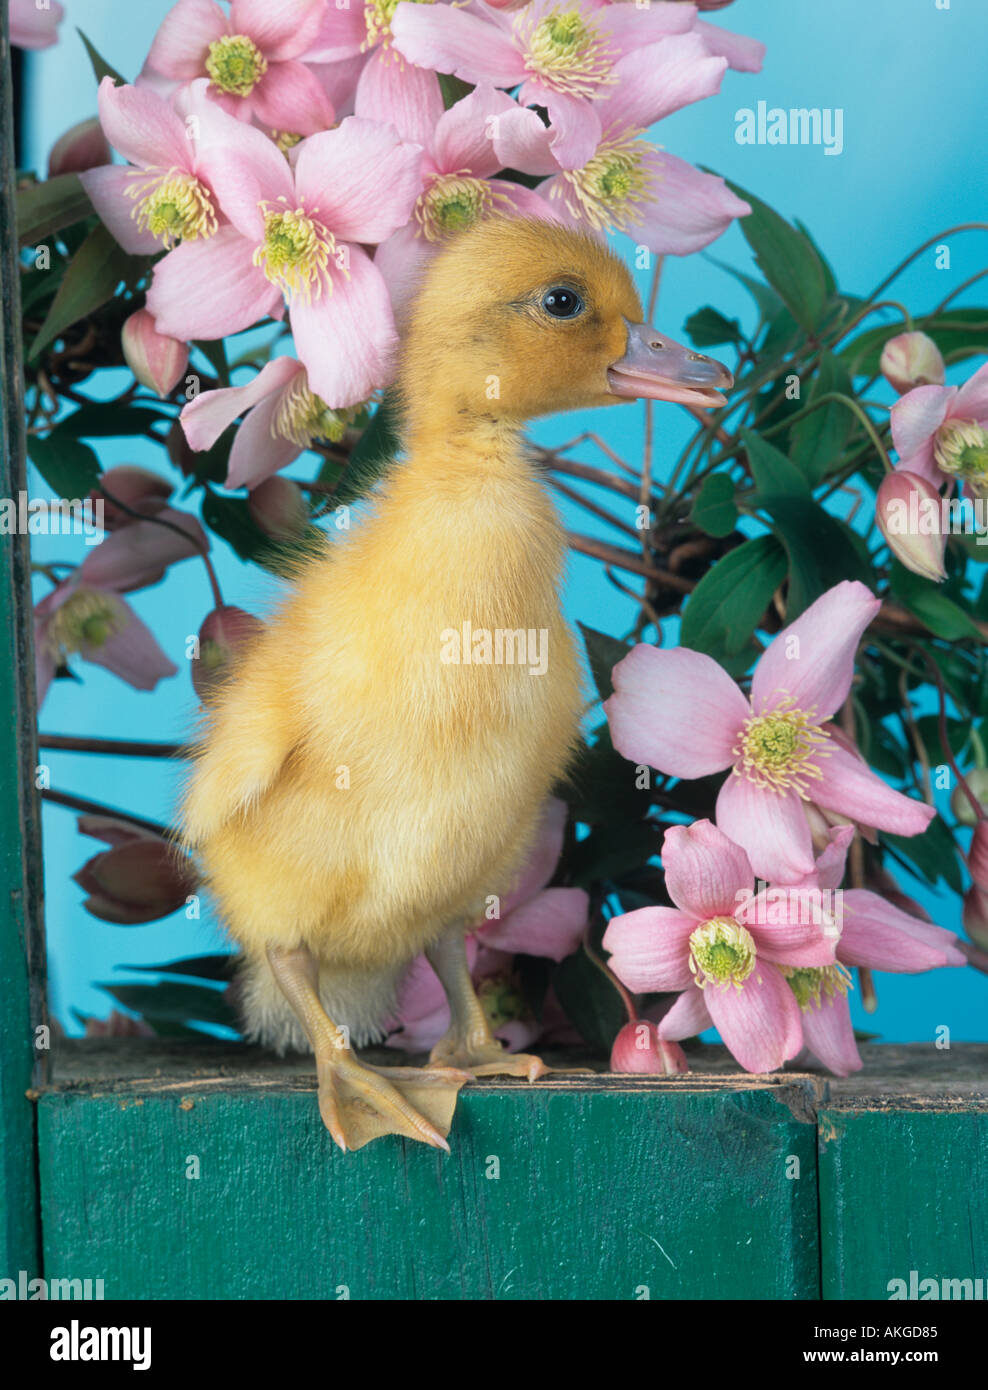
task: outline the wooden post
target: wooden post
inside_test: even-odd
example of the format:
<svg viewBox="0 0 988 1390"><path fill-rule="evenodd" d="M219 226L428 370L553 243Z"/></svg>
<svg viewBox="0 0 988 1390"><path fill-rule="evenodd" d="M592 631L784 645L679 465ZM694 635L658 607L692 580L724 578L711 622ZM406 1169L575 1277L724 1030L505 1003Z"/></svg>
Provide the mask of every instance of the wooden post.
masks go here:
<svg viewBox="0 0 988 1390"><path fill-rule="evenodd" d="M40 1077L35 1027L44 1021L44 941L40 918L42 901L39 808L34 783L36 761L33 659L31 643L29 554L27 536L0 535L0 948L0 1225L3 1276L14 1278L21 1269L31 1276L39 1273L38 1208L34 1111L26 1092ZM14 203L13 119L7 5L0 7L0 397L0 497L15 498L26 487L20 333L19 280Z"/></svg>

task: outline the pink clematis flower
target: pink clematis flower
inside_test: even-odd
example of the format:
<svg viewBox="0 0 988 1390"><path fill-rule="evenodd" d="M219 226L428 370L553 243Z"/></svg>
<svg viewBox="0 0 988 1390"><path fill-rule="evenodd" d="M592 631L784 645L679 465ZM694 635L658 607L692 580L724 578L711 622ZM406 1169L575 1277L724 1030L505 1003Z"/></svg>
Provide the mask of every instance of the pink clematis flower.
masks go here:
<svg viewBox="0 0 988 1390"><path fill-rule="evenodd" d="M10 0L9 15L9 37L11 45L30 50L44 49L53 45L59 40L58 27L64 19L64 7L56 0L52 0L48 7L40 8L34 0Z"/></svg>
<svg viewBox="0 0 988 1390"><path fill-rule="evenodd" d="M511 964L514 953L534 955L561 961L579 948L586 928L589 899L582 889L560 887L546 888L561 855L567 807L555 797L546 804L542 828L532 854L511 891L500 900L500 918L479 923L466 937L468 964L495 1034L514 1052L526 1047L548 1029L559 1030L566 1024L556 1003L548 1000L541 1025L534 1018L511 980ZM399 1030L388 1039L387 1045L410 1051L429 1050L448 1030L450 1019L445 993L424 955L412 964L400 988L394 1023Z"/></svg>
<svg viewBox="0 0 988 1390"><path fill-rule="evenodd" d="M322 85L299 58L314 40L326 10L326 0L233 0L228 16L214 0L178 0L159 27L139 80L143 83L185 84L207 77L210 97L238 120L252 120L275 132L306 135L329 128L335 113Z"/></svg>
<svg viewBox="0 0 988 1390"><path fill-rule="evenodd" d="M720 177L702 173L642 138L649 124L718 91L726 60L709 55L698 35L673 36L622 58L614 65L615 84L594 105L602 129L599 141L582 168L559 168L552 132L545 127L536 112L517 105L498 119L494 140L496 152L505 165L532 174L552 174L537 190L563 222L603 236L612 228L628 233L656 254L686 255L706 246L724 232L734 218L750 214L750 206L735 196Z"/></svg>
<svg viewBox="0 0 988 1390"><path fill-rule="evenodd" d="M836 949L836 966L797 968L789 972L789 984L801 1008L803 1033L807 1049L835 1075L845 1076L862 1067L851 1021L848 997L851 967L866 967L894 973L918 973L937 968L963 966L968 962L957 946L958 936L896 906L885 897L867 889L848 889L842 891L840 920L841 932ZM818 858L815 873L803 882L827 890L838 889L844 876L846 853L854 831L844 830L832 831L832 845Z"/></svg>
<svg viewBox="0 0 988 1390"><path fill-rule="evenodd" d="M772 882L793 883L814 869L807 804L904 836L922 833L936 812L892 789L834 737L826 726L849 694L857 642L881 604L861 583L846 581L829 590L773 639L754 669L750 701L721 667L706 655L682 648L665 650L639 644L613 670L615 694L604 704L615 746L626 757L678 778L697 778L732 769L718 796L716 814L719 827L747 852L758 876Z"/></svg>
<svg viewBox="0 0 988 1390"><path fill-rule="evenodd" d="M501 119L520 109L510 96L484 84L444 111L436 75L428 74L429 84L419 88L418 99L380 105L381 118L390 120L403 138L424 143L423 185L409 222L379 246L374 260L387 282L396 308L408 301L425 263L441 250L444 239L492 214L512 214L552 220L555 212L539 194L515 182L491 177L503 166L490 132ZM541 126L533 111L528 114Z"/></svg>
<svg viewBox="0 0 988 1390"><path fill-rule="evenodd" d="M803 900L787 897L766 909L766 893L752 893L754 875L747 854L712 823L705 819L688 826L673 826L665 833L662 854L666 886L675 907L645 907L611 919L602 941L615 974L632 992L682 992L659 1023L659 1037L676 1042L714 1025L740 1065L751 1072L772 1072L797 1054L803 1045L799 1005L786 977L793 968L825 969L834 963L835 935L819 922L805 922Z"/></svg>
<svg viewBox="0 0 988 1390"><path fill-rule="evenodd" d="M201 166L197 141L190 137L181 115L197 116L205 101L203 83L183 97L181 114L156 93L145 87L115 86L111 77L104 77L97 93L100 122L107 139L131 165L105 165L81 173L81 181L103 223L127 252L147 255L180 242L211 238L220 225L215 198Z"/></svg>
<svg viewBox="0 0 988 1390"><path fill-rule="evenodd" d="M172 564L209 553L210 542L198 520L187 512L162 505L152 496L133 508L143 511L147 519L116 519L112 529L99 545L91 550L76 572L80 584L122 593L150 586L159 582Z"/></svg>
<svg viewBox="0 0 988 1390"><path fill-rule="evenodd" d="M184 407L179 418L191 449L198 451L208 449L237 417L244 413L244 420L233 441L225 487L255 487L288 465L317 438L340 440L345 432L349 413L332 411L310 390L305 368L293 358L282 356L269 361L247 385L204 392Z"/></svg>
<svg viewBox="0 0 988 1390"><path fill-rule="evenodd" d="M78 571L70 579L62 582L34 607L34 634L37 698L40 706L57 671L73 655L106 668L138 690L152 690L162 678L177 674L177 668L164 653L151 632L113 587L82 583Z"/></svg>
<svg viewBox="0 0 988 1390"><path fill-rule="evenodd" d="M962 387L931 384L916 387L904 394L891 410L890 419L893 440L899 456L896 467L918 475L938 489L945 481L964 485L975 498L988 498L988 364L984 364Z"/></svg>
<svg viewBox="0 0 988 1390"><path fill-rule="evenodd" d="M421 187L421 147L402 143L390 127L356 117L347 118L338 129L310 136L297 147L292 165L264 134L213 107L200 116L200 149L220 205L230 223L206 241L181 244L157 265L146 303L159 331L180 339L217 338L243 330L269 314L280 314L287 296L297 353L307 370L309 388L333 410L363 401L390 379L396 336L387 287L362 245L381 242L406 222Z"/></svg>
<svg viewBox="0 0 988 1390"><path fill-rule="evenodd" d="M692 7L658 0L643 11L628 5L610 5L601 0L535 0L518 11L496 10L477 0L469 11L446 5L398 4L391 21L394 49L415 64L455 75L474 84L484 83L503 88L519 86L518 100L521 105L543 105L548 111L552 126L552 152L560 168L579 169L590 159L603 138L598 103L620 83L615 67L621 56L692 28L695 12Z"/></svg>

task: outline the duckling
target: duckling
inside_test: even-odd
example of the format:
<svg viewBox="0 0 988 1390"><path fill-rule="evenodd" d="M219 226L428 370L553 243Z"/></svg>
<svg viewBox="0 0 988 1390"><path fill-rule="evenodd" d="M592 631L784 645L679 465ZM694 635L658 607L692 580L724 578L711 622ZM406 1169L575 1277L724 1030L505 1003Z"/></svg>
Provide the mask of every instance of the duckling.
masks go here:
<svg viewBox="0 0 988 1390"><path fill-rule="evenodd" d="M464 935L513 884L538 834L544 803L575 753L581 714L581 664L560 607L565 532L520 436L526 421L545 414L648 397L708 407L723 404L732 379L726 368L643 325L640 300L626 266L598 240L544 221L492 217L452 240L426 271L409 314L398 366L405 452L361 526L305 563L291 593L209 704L184 797L181 822L229 931L244 953L242 993L248 1036L276 1048L314 1052L321 1117L339 1148L354 1149L390 1132L444 1149L459 1088L470 1078L500 1073L534 1079L546 1070L538 1056L506 1053L489 1028L468 971ZM424 951L450 999L451 1025L424 1068L371 1067L352 1048L380 1037L403 973ZM534 631L546 660L532 666L518 646Z"/></svg>

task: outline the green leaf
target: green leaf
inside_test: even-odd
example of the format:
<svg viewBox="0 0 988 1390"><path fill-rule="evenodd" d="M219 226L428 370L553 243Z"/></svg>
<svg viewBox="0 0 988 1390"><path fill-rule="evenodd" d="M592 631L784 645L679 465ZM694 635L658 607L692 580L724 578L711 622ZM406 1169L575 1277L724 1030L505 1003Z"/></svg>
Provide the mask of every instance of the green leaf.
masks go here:
<svg viewBox="0 0 988 1390"><path fill-rule="evenodd" d="M258 527L250 514L247 499L238 497L225 496L208 489L204 493L202 504L202 517L207 526L229 544L241 559L249 561L259 561L263 554L273 549L275 543Z"/></svg>
<svg viewBox="0 0 988 1390"><path fill-rule="evenodd" d="M447 111L457 102L471 93L474 89L473 85L451 74L445 73L438 73L438 79L444 107Z"/></svg>
<svg viewBox="0 0 988 1390"><path fill-rule="evenodd" d="M556 793L569 804L572 820L591 825L603 825L639 821L645 816L651 803L651 791L636 787L637 776L634 766L614 749L610 740L608 727L604 725L598 732L597 741L592 745L582 745L566 778Z"/></svg>
<svg viewBox="0 0 988 1390"><path fill-rule="evenodd" d="M398 433L398 413L394 398L387 393L352 451L334 496L336 504L345 504L364 496L381 477L400 449L400 437Z"/></svg>
<svg viewBox="0 0 988 1390"><path fill-rule="evenodd" d="M224 982L229 982L234 976L238 956L234 952L181 959L166 963L147 965L119 965L117 969L178 975Z"/></svg>
<svg viewBox="0 0 988 1390"><path fill-rule="evenodd" d="M790 452L793 460L809 479L812 487L837 466L856 420L849 409L840 402L830 401L792 426ZM845 367L829 351L823 351L818 369L813 379L807 403L812 404L829 393L853 394L850 377Z"/></svg>
<svg viewBox="0 0 988 1390"><path fill-rule="evenodd" d="M83 219L92 213L92 205L76 173L66 173L45 181L31 184L16 192L17 237L21 245L35 245L44 237Z"/></svg>
<svg viewBox="0 0 988 1390"><path fill-rule="evenodd" d="M171 420L171 416L163 412L141 407L122 406L111 402L94 402L80 407L71 414L60 420L52 432L52 436L82 438L117 437L141 435L154 423L161 420Z"/></svg>
<svg viewBox="0 0 988 1390"><path fill-rule="evenodd" d="M126 79L103 59L94 46L83 31L77 27L77 31L87 52L98 84L107 76L111 77L116 85L126 85Z"/></svg>
<svg viewBox="0 0 988 1390"><path fill-rule="evenodd" d="M741 436L756 489L756 495L789 495L809 498L810 490L804 475L787 457L772 445L750 430L741 430Z"/></svg>
<svg viewBox="0 0 988 1390"><path fill-rule="evenodd" d="M28 436L27 449L30 459L48 484L60 498L83 500L98 483L100 475L99 460L92 449L78 440L53 432L48 436Z"/></svg>
<svg viewBox="0 0 988 1390"><path fill-rule="evenodd" d="M712 306L705 306L689 317L685 323L686 331L693 345L700 348L726 343L739 343L744 338L738 319L729 320Z"/></svg>
<svg viewBox="0 0 988 1390"><path fill-rule="evenodd" d="M786 573L785 552L773 536L763 536L748 541L723 556L707 573L687 600L683 614L680 637L681 645L707 654L719 660L725 655L737 655L745 649Z"/></svg>
<svg viewBox="0 0 988 1390"><path fill-rule="evenodd" d="M660 828L652 821L639 821L628 824L596 824L586 837L577 841L568 857L568 863L574 885L588 889L602 881L620 879L623 875L638 871L660 852Z"/></svg>
<svg viewBox="0 0 988 1390"><path fill-rule="evenodd" d="M748 290L759 309L761 317L765 320L771 320L783 306L779 297L771 287L763 282L710 255L705 255L705 258L729 274L743 285Z"/></svg>
<svg viewBox="0 0 988 1390"><path fill-rule="evenodd" d="M943 820L937 814L921 836L903 837L885 832L880 832L880 842L889 846L916 868L921 876L934 886L942 878L958 895L963 891L962 877L956 844Z"/></svg>
<svg viewBox="0 0 988 1390"><path fill-rule="evenodd" d="M757 498L757 506L769 514L773 531L785 548L789 563L789 581L786 611L787 622L791 622L828 589L845 579L856 579L872 588L872 576L849 529L840 521L810 499L776 494Z"/></svg>
<svg viewBox="0 0 988 1390"><path fill-rule="evenodd" d="M806 234L791 225L766 204L729 180L728 185L736 195L748 202L752 209L751 215L739 219L740 228L753 251L760 269L787 306L798 324L808 333L814 332L822 319L828 298L826 271L813 244Z"/></svg>
<svg viewBox="0 0 988 1390"><path fill-rule="evenodd" d="M183 1024L193 1020L237 1029L239 1025L235 1012L225 997L225 991L204 986L169 981L152 984L119 984L102 983L97 986L104 989L124 1007L143 1016L154 1026L157 1022Z"/></svg>
<svg viewBox="0 0 988 1390"><path fill-rule="evenodd" d="M719 538L729 535L735 528L739 512L735 500L735 485L727 473L711 473L704 481L694 502L689 519L708 535Z"/></svg>
<svg viewBox="0 0 988 1390"><path fill-rule="evenodd" d="M68 328L112 299L121 282L127 278L136 261L123 250L102 223L91 232L70 264L45 320L28 352L29 361L35 359L41 350Z"/></svg>
<svg viewBox="0 0 988 1390"><path fill-rule="evenodd" d="M972 639L983 642L984 638L976 622L961 606L945 594L937 584L909 571L894 559L890 567L890 588L897 598L935 635L949 641Z"/></svg>
<svg viewBox="0 0 988 1390"><path fill-rule="evenodd" d="M601 701L608 699L613 693L611 674L613 667L627 655L631 649L627 643L578 622L578 626L584 641L592 676Z"/></svg>
<svg viewBox="0 0 988 1390"><path fill-rule="evenodd" d="M192 345L204 356L215 372L222 387L230 387L230 372L228 364L225 343L223 339L216 340L195 340Z"/></svg>
<svg viewBox="0 0 988 1390"><path fill-rule="evenodd" d="M565 1013L589 1045L605 1054L609 1054L614 1039L626 1020L625 1010L620 994L604 973L591 962L584 951L580 950L559 963L552 972L552 982L558 999Z"/></svg>

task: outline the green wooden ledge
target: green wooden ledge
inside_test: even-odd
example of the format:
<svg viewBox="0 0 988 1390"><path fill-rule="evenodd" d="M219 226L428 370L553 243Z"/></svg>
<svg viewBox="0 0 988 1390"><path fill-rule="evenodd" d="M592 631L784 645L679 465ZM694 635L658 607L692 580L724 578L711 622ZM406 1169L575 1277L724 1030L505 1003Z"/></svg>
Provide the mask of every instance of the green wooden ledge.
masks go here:
<svg viewBox="0 0 988 1390"><path fill-rule="evenodd" d="M96 1041L63 1045L55 1059L55 1081L38 1099L44 1269L48 1277L103 1278L107 1298L636 1299L795 1299L886 1297L886 1281L917 1266L937 1275L988 1274L984 1170L988 1163L988 1048L866 1048L866 1074L843 1084L797 1073L762 1078L736 1074L718 1049L704 1050L700 1071L674 1079L605 1076L480 1082L463 1090L447 1157L393 1137L346 1156L335 1150L317 1115L312 1068L302 1059L278 1061L249 1048Z"/></svg>

